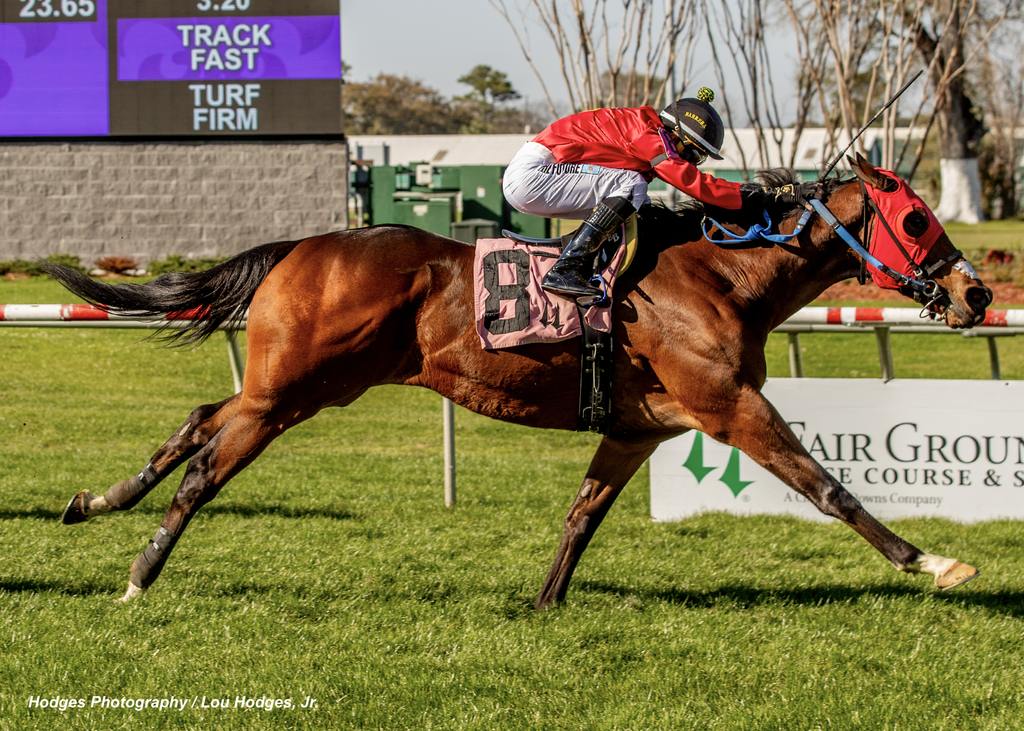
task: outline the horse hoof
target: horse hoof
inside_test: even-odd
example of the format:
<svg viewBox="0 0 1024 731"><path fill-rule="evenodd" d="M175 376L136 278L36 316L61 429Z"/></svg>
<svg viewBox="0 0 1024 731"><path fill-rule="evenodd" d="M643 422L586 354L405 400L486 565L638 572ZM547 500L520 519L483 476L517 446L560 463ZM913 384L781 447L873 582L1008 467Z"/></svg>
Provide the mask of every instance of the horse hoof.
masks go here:
<svg viewBox="0 0 1024 731"><path fill-rule="evenodd" d="M980 572L974 567L968 564L957 561L952 565L946 571L936 576L934 582L936 587L940 590L947 591L967 583L977 577Z"/></svg>
<svg viewBox="0 0 1024 731"><path fill-rule="evenodd" d="M90 501L95 497L90 491L81 491L71 498L64 511L62 517L62 524L69 525L85 522L89 517L86 511Z"/></svg>
<svg viewBox="0 0 1024 731"><path fill-rule="evenodd" d="M123 604L127 603L143 595L145 590L137 586L130 581L127 589L124 595L116 601Z"/></svg>

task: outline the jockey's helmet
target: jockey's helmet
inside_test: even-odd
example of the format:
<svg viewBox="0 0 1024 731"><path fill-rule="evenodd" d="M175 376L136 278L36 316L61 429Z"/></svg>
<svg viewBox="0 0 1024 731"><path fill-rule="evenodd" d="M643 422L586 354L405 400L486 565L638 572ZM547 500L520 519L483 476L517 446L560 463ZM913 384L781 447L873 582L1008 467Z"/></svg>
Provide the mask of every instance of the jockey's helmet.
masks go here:
<svg viewBox="0 0 1024 731"><path fill-rule="evenodd" d="M697 160L690 160L697 163L703 162L704 156L709 156L717 160L723 159L720 150L724 137L724 125L721 118L711 104L715 97L714 91L706 87L701 87L697 93L697 97L682 98L674 102L661 111L659 115L666 128L670 131L682 142L684 149L692 146L702 153Z"/></svg>

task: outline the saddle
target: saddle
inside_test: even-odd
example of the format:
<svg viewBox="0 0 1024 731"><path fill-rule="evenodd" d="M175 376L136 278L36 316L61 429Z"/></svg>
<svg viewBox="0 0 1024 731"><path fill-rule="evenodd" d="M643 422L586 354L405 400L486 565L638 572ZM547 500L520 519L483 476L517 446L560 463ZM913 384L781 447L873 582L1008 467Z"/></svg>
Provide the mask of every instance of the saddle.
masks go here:
<svg viewBox="0 0 1024 731"><path fill-rule="evenodd" d="M581 336L581 371L577 430L604 433L611 413L612 331L612 292L616 279L633 261L638 243L636 215L630 217L617 234L608 237L598 254L597 275L601 279L604 296L594 301L581 303L543 291L539 284L573 234L555 238L533 238L502 230L503 239L482 239L477 242L474 273L476 327L483 347L489 350L512 348L532 343L553 342Z"/></svg>
<svg viewBox="0 0 1024 731"><path fill-rule="evenodd" d="M598 254L598 265L596 269L598 273L602 272L610 263L615 254L624 241L624 255L616 273L621 275L629 268L635 256L638 243L638 217L634 212L626 221L617 232L607 238ZM501 234L506 238L528 246L557 248L560 252L573 237L574 232L570 232L559 237L550 238L538 237L529 237L503 228Z"/></svg>

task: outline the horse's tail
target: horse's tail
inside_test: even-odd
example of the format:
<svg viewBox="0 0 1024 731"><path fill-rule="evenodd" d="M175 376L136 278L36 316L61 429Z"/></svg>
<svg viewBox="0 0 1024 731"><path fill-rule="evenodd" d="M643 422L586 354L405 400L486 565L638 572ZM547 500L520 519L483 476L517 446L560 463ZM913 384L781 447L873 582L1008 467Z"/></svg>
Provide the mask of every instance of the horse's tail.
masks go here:
<svg viewBox="0 0 1024 731"><path fill-rule="evenodd" d="M170 273L162 275L145 284L123 284L113 285L99 282L75 269L55 264L43 264L44 270L68 289L88 302L113 312L147 318L161 317L172 313L193 318L182 328L165 328L161 334L169 340L184 343L201 343L226 322L238 322L243 316L257 289L272 269L298 245L297 241L265 244L241 253L207 271L192 273Z"/></svg>

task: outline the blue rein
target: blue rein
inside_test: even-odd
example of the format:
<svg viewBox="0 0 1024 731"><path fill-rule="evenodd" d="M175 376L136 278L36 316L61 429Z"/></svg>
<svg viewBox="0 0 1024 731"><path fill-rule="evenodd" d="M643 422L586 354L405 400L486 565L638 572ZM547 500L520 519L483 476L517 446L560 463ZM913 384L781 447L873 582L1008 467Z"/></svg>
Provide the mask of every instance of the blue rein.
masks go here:
<svg viewBox="0 0 1024 731"><path fill-rule="evenodd" d="M702 225L703 233L706 240L720 246L724 245L728 246L738 244L755 242L765 240L777 244L786 243L800 234L806 225L810 218L812 211L808 209L801 216L793 232L789 234L771 234L773 223L767 210L762 211L764 223L755 223L742 235L734 234L717 221L707 216L703 218ZM708 223L718 228L726 240L715 240L710 237Z"/></svg>

